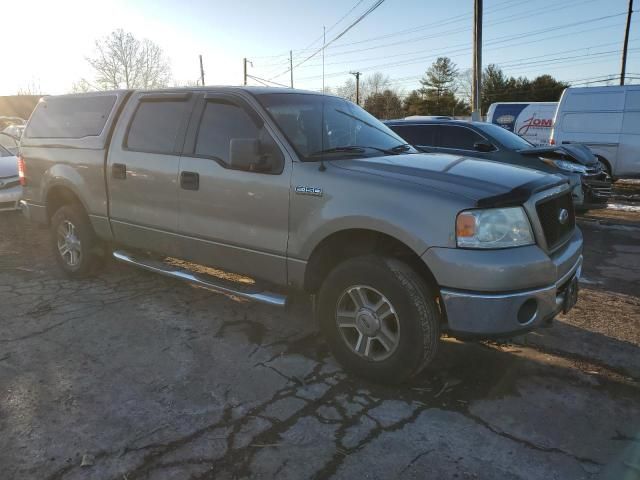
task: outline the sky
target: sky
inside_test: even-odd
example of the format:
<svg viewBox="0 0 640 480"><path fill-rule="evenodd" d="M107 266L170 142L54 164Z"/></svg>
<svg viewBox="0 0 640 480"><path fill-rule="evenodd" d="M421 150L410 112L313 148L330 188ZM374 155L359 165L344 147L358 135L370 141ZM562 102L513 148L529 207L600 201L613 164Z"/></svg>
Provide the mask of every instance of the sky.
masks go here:
<svg viewBox="0 0 640 480"><path fill-rule="evenodd" d="M86 59L94 53L95 41L119 28L158 44L169 59L173 77L178 85L199 79L199 54L203 54L206 83L210 85L240 85L243 80L243 58L249 59L249 75L289 86L289 51L293 49L294 87L315 90L322 89L322 53L303 61L322 46L323 25L328 44L373 4L376 0L246 0L236 1L200 0L56 0L3 1L2 14L2 33L6 40L0 68L0 95L11 95L21 91L49 94L68 93L75 82L83 78L92 79L92 72ZM628 0L484 0L483 64L496 63L509 75L533 77L547 73L576 85L597 85L610 76L618 75ZM418 79L438 56L449 56L462 72L471 67L473 0L386 0L378 8L325 49L325 86L334 87L353 77L348 72L361 71L363 77L377 71L389 76L393 87L405 92L418 87ZM626 73L636 79L626 83L640 83L640 14L638 10L632 20Z"/></svg>

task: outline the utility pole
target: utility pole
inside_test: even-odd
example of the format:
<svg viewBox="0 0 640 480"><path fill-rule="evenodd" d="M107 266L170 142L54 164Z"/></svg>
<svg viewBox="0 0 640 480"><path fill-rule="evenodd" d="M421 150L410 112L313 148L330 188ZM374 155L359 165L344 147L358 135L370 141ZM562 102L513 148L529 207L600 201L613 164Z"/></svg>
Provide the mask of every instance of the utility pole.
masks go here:
<svg viewBox="0 0 640 480"><path fill-rule="evenodd" d="M359 83L361 72L355 71L357 72L350 72L350 74L354 75L356 79L356 104L359 105L359 97L360 99L359 90L360 90Z"/></svg>
<svg viewBox="0 0 640 480"><path fill-rule="evenodd" d="M205 86L205 80L204 75L203 62L202 55L199 55L200 67L201 78L201 82L202 86Z"/></svg>
<svg viewBox="0 0 640 480"><path fill-rule="evenodd" d="M292 54L292 50L290 50L290 85L292 89L294 87L293 82L293 65Z"/></svg>
<svg viewBox="0 0 640 480"><path fill-rule="evenodd" d="M632 14L633 10L633 0L629 0L627 19L624 40L621 66L620 83L621 87L625 82L626 64L628 44L629 35L631 19Z"/></svg>
<svg viewBox="0 0 640 480"><path fill-rule="evenodd" d="M244 77L243 83L246 87L247 83L247 60L246 56L243 60L243 68L244 72L243 79Z"/></svg>
<svg viewBox="0 0 640 480"><path fill-rule="evenodd" d="M472 121L481 121L481 89L482 67L482 18L483 0L474 0L474 21L473 44L473 75L472 98Z"/></svg>

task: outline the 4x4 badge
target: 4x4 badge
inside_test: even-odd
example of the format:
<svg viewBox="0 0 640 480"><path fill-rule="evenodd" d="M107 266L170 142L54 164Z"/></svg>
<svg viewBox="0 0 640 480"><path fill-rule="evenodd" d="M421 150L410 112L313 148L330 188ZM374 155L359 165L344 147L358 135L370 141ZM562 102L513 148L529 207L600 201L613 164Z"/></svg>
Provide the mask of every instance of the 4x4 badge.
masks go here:
<svg viewBox="0 0 640 480"><path fill-rule="evenodd" d="M323 195L323 192L321 188L308 186L296 186L295 190L296 194L304 195L321 196Z"/></svg>

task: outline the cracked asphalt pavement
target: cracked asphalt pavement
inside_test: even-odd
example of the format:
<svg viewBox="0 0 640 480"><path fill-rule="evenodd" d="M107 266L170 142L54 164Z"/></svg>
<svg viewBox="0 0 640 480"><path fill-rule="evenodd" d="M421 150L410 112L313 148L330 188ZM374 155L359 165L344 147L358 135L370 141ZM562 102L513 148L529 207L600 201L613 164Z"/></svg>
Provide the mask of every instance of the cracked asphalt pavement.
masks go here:
<svg viewBox="0 0 640 480"><path fill-rule="evenodd" d="M98 276L85 281L67 281L54 264L47 241L47 232L27 224L17 213L0 216L0 463L2 479L152 479L299 478L618 479L640 479L640 214L628 214L623 218L592 214L579 221L586 238L584 278L578 306L547 329L506 342L463 343L446 338L435 363L410 384L391 388L370 384L345 374L332 358L312 318L309 302L300 298L289 311L240 301L113 262Z"/></svg>

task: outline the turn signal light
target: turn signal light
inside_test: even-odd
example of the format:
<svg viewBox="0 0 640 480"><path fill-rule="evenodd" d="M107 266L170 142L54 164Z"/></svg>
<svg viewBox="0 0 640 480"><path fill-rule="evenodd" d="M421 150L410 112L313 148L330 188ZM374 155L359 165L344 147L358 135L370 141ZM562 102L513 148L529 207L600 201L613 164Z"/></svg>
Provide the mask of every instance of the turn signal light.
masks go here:
<svg viewBox="0 0 640 480"><path fill-rule="evenodd" d="M23 156L19 156L18 159L18 171L19 181L21 186L25 186L26 184L25 169L25 164Z"/></svg>
<svg viewBox="0 0 640 480"><path fill-rule="evenodd" d="M476 219L473 215L469 213L463 212L458 215L456 221L456 233L458 238L465 237L473 237L476 232Z"/></svg>

